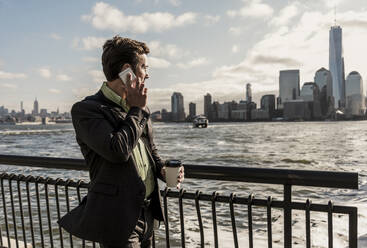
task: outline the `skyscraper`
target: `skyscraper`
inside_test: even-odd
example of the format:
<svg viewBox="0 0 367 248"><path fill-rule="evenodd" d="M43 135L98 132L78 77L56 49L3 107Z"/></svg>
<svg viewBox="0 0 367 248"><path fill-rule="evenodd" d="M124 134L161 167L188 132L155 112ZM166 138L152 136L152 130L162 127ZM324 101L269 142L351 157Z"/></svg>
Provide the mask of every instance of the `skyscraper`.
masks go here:
<svg viewBox="0 0 367 248"><path fill-rule="evenodd" d="M39 105L37 99L37 97L34 102L33 113L34 115L38 115L39 113Z"/></svg>
<svg viewBox="0 0 367 248"><path fill-rule="evenodd" d="M334 104L335 108L345 107L345 83L344 60L343 56L342 37L342 30L340 26L334 26L330 28L329 37L329 69L331 73L332 77Z"/></svg>
<svg viewBox="0 0 367 248"><path fill-rule="evenodd" d="M361 76L358 72L354 71L347 76L345 91L346 89L346 114L350 116L360 116L364 115L365 109L365 98L363 90L363 81Z"/></svg>
<svg viewBox="0 0 367 248"><path fill-rule="evenodd" d="M282 70L281 72L280 70L279 81L279 103L278 107L279 109L283 109L284 105L284 103L290 100L294 100L298 98L300 94L300 71L298 70Z"/></svg>
<svg viewBox="0 0 367 248"><path fill-rule="evenodd" d="M192 102L190 102L189 105L189 115L192 119L195 115L196 117L196 104Z"/></svg>
<svg viewBox="0 0 367 248"><path fill-rule="evenodd" d="M332 80L331 72L322 67L315 73L314 80L318 87L319 87L320 93L320 103L322 115L325 116L331 112L332 112L335 106L334 105L333 91Z"/></svg>
<svg viewBox="0 0 367 248"><path fill-rule="evenodd" d="M275 95L265 95L261 97L260 105L262 110L264 110L269 113L269 117L272 118L273 115L275 110Z"/></svg>
<svg viewBox="0 0 367 248"><path fill-rule="evenodd" d="M252 101L252 94L251 85L252 84L248 83L246 85L246 99L247 103L251 103Z"/></svg>
<svg viewBox="0 0 367 248"><path fill-rule="evenodd" d="M204 97L204 114L211 122L212 118L212 98L210 94L208 92Z"/></svg>
<svg viewBox="0 0 367 248"><path fill-rule="evenodd" d="M184 103L183 95L179 92L174 92L172 96L171 97L171 107L172 117L172 121L183 121L185 120Z"/></svg>

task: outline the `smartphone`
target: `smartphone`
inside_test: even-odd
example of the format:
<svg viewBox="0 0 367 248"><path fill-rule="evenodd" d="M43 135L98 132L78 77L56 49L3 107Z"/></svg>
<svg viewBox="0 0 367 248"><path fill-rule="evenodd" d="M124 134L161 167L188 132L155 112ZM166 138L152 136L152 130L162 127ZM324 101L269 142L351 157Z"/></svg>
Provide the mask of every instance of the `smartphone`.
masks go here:
<svg viewBox="0 0 367 248"><path fill-rule="evenodd" d="M126 69L119 73L119 76L121 80L122 80L125 85L127 85L128 78L128 74L129 72L132 76L132 81L135 81L136 77L136 76L133 72L131 68L130 67Z"/></svg>

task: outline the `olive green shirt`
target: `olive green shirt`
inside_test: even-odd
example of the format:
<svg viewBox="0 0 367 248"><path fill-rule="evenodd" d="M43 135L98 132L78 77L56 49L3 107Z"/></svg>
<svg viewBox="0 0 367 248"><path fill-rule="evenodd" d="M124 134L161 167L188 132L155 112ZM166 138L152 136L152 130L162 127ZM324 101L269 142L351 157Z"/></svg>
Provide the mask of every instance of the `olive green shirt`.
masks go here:
<svg viewBox="0 0 367 248"><path fill-rule="evenodd" d="M137 144L133 150L133 156L136 162L138 173L144 183L146 188L146 192L145 196L146 198L154 191L155 182L152 168L145 145L140 137ZM129 111L129 107L124 99L123 99L111 89L107 85L105 81L101 88L101 90L105 97L112 101L120 106L127 112Z"/></svg>

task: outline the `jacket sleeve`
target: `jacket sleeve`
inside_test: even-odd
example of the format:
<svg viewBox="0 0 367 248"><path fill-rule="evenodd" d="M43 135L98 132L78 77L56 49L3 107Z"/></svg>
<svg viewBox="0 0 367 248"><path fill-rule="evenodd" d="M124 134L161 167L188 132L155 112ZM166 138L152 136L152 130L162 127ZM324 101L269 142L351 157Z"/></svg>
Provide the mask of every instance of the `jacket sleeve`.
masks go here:
<svg viewBox="0 0 367 248"><path fill-rule="evenodd" d="M149 118L149 114L140 108L136 107L132 107L126 116L125 120L119 122L117 128L114 128L111 124L111 120L108 120L105 114L106 110L102 110L100 105L95 104L88 102L79 102L74 104L71 111L73 122L77 137L84 143L103 158L113 163L119 163L126 162L129 158L141 135Z"/></svg>

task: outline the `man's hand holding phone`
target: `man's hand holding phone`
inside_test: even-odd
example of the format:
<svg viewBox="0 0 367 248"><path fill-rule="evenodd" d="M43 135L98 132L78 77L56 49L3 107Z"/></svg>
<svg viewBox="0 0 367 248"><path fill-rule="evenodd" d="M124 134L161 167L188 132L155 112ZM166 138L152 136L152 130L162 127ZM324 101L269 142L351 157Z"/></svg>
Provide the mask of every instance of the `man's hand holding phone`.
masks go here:
<svg viewBox="0 0 367 248"><path fill-rule="evenodd" d="M143 108L146 106L147 102L147 88L144 88L145 85L143 81L142 83L139 78L138 79L129 67L128 69L127 69L120 73L120 77L123 81L127 89L127 102L130 107L138 107ZM126 77L122 76L126 73Z"/></svg>

